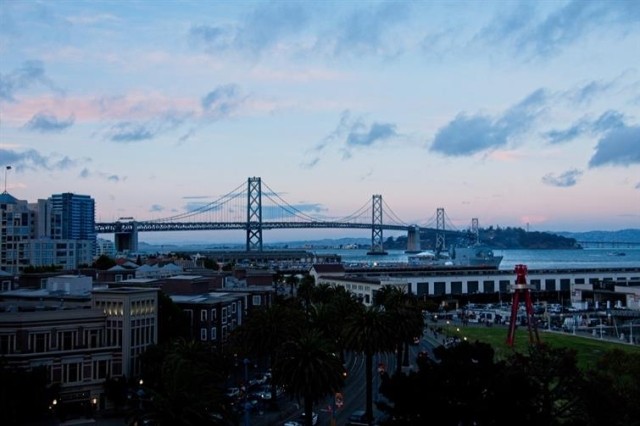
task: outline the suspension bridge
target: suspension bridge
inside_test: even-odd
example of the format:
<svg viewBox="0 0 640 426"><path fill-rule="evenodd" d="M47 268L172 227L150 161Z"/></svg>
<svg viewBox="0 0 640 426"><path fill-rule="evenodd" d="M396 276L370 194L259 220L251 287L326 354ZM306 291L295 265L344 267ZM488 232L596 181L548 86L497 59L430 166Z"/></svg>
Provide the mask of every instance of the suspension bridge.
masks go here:
<svg viewBox="0 0 640 426"><path fill-rule="evenodd" d="M263 231L275 229L332 228L371 229L371 248L369 255L386 254L383 248L383 230L407 231L407 252L416 252L420 250L420 229L436 229L436 250L444 248L444 239L445 225L449 225L447 230L456 230L454 225L447 219L443 208L438 208L435 215L425 225L409 224L402 221L384 201L381 195L375 194L362 206L350 215L338 218L311 215L290 204L274 191L259 177L249 177L247 181L214 201L189 211L164 218L138 221L131 218L123 218L115 222L95 223L96 234L114 234L114 240L117 251L138 251L138 232L227 230L246 230L246 251L263 251ZM472 231L477 234L478 226L477 219L472 219Z"/></svg>

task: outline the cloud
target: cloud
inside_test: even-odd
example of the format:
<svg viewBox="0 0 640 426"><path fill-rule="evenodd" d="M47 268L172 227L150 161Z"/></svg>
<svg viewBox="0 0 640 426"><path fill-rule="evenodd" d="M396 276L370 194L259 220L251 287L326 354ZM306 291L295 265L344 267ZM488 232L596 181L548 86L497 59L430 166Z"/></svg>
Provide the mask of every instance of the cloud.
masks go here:
<svg viewBox="0 0 640 426"><path fill-rule="evenodd" d="M139 122L125 121L114 124L106 133L106 138L114 142L128 143L131 142L138 142L152 139L160 134L170 131L180 126L191 114L185 113L177 113L172 111L168 111L152 119L145 122Z"/></svg>
<svg viewBox="0 0 640 426"><path fill-rule="evenodd" d="M380 55L386 58L396 56L403 51L403 37L399 37L398 32L405 29L404 23L411 18L412 2L381 1L360 7L359 3L345 3L346 7L336 7L332 4L301 2L270 2L259 5L238 20L192 25L188 33L190 40L209 54L216 55L231 53L243 55L255 58L266 55L277 56L287 55L298 58L306 58L308 54L325 53L335 56L349 56Z"/></svg>
<svg viewBox="0 0 640 426"><path fill-rule="evenodd" d="M332 31L336 34L334 51L335 55L348 55L359 56L372 54L373 55L395 56L401 52L402 48L396 38L387 36L394 28L405 22L410 15L410 4L406 2L382 2L374 6L368 5L353 11L343 22L339 27Z"/></svg>
<svg viewBox="0 0 640 426"><path fill-rule="evenodd" d="M344 110L340 115L339 121L335 129L331 131L328 135L324 137L313 147L306 153L312 157L300 165L304 168L311 168L316 166L321 160L321 154L325 151L327 147L333 144L339 144L338 151L341 153L343 161L352 158L352 149L369 147L385 141L391 139L401 136L397 131L397 126L392 123L384 123L374 122L371 124L367 124L363 117L352 117L350 110Z"/></svg>
<svg viewBox="0 0 640 426"><path fill-rule="evenodd" d="M307 28L309 17L307 9L297 2L273 2L255 8L252 12L246 15L241 21L219 25L195 25L190 28L189 33L190 38L197 43L203 45L205 50L209 53L214 54L225 52L239 52L258 55L282 42L288 36L298 34Z"/></svg>
<svg viewBox="0 0 640 426"><path fill-rule="evenodd" d="M80 178L85 179L92 177L96 177L105 180L109 182L118 183L126 180L126 176L121 176L98 171L96 172L92 172L86 167L80 171L79 176Z"/></svg>
<svg viewBox="0 0 640 426"><path fill-rule="evenodd" d="M623 114L617 111L609 110L604 113L597 119L592 123L591 130L595 132L603 132L615 129L624 127L625 126Z"/></svg>
<svg viewBox="0 0 640 426"><path fill-rule="evenodd" d="M157 204L153 204L149 209L148 211L152 213L165 211L164 210L166 209L162 206Z"/></svg>
<svg viewBox="0 0 640 426"><path fill-rule="evenodd" d="M542 111L548 98L548 94L544 90L540 89L533 92L520 102L507 110L500 116L494 117L479 114L470 116L460 112L450 123L438 130L430 147L430 151L437 152L447 156L468 156L480 152L506 146L512 138L528 130Z"/></svg>
<svg viewBox="0 0 640 426"><path fill-rule="evenodd" d="M195 201L191 201L186 203L183 208L185 212L189 212L202 209L208 206L210 206L211 207L206 210L208 211L212 211L221 209L220 205L211 205L211 203L206 201L200 202Z"/></svg>
<svg viewBox="0 0 640 426"><path fill-rule="evenodd" d="M25 169L35 170L42 169L50 171L55 170L66 170L74 167L83 161L73 159L66 156L61 156L58 154L52 154L48 156L44 155L33 149L19 152L17 151L0 148L0 163L10 165L18 171Z"/></svg>
<svg viewBox="0 0 640 426"><path fill-rule="evenodd" d="M624 127L624 116L620 113L613 110L609 110L600 115L597 119L591 119L587 117L583 117L567 129L561 130L552 130L543 134L551 144L558 144L568 142L577 138L585 134L599 134L607 132L611 130Z"/></svg>
<svg viewBox="0 0 640 426"><path fill-rule="evenodd" d="M347 141L346 142L348 146L369 146L377 142L389 139L398 136L396 129L396 125L388 123L378 123L374 122L368 129L363 125L358 125L353 127L347 137Z"/></svg>
<svg viewBox="0 0 640 426"><path fill-rule="evenodd" d="M569 98L576 103L580 104L584 104L590 102L594 98L599 95L605 92L613 86L615 82L610 82L606 83L601 81L591 81L591 82L575 90L568 94Z"/></svg>
<svg viewBox="0 0 640 426"><path fill-rule="evenodd" d="M42 133L55 132L60 132L72 126L74 122L74 117L71 116L65 120L60 120L52 114L41 112L36 114L23 126L29 130L38 131Z"/></svg>
<svg viewBox="0 0 640 426"><path fill-rule="evenodd" d="M215 119L226 117L241 106L245 99L240 94L239 86L232 84L228 84L219 86L215 89L204 96L201 101L202 108L209 116Z"/></svg>
<svg viewBox="0 0 640 426"><path fill-rule="evenodd" d="M639 183L635 185L635 189L636 189L640 190L640 182L637 182Z"/></svg>
<svg viewBox="0 0 640 426"><path fill-rule="evenodd" d="M548 139L549 143L554 144L558 144L570 141L582 135L587 129L588 125L584 120L580 120L569 128L562 130L552 130L545 133L544 136Z"/></svg>
<svg viewBox="0 0 640 426"><path fill-rule="evenodd" d="M542 178L542 182L546 184L551 186L562 187L569 187L573 186L577 183L577 179L584 173L581 171L576 169L572 169L565 172L557 176L551 173L547 174Z"/></svg>
<svg viewBox="0 0 640 426"><path fill-rule="evenodd" d="M593 1L573 0L545 15L538 14L542 9L539 2L533 7L513 2L513 9L505 15L497 16L491 24L483 29L476 37L489 43L510 43L518 54L539 57L548 57L556 54L572 43L585 39L594 31L601 33L605 31L626 35L627 31L636 26L640 19L640 9L635 1Z"/></svg>
<svg viewBox="0 0 640 426"><path fill-rule="evenodd" d="M139 123L125 122L114 124L108 133L108 137L111 141L118 142L136 142L151 139L156 135L147 126Z"/></svg>
<svg viewBox="0 0 640 426"><path fill-rule="evenodd" d="M589 162L589 167L594 168L607 165L618 166L628 166L632 164L640 164L640 126L624 126L610 131L600 139L596 147L595 152Z"/></svg>
<svg viewBox="0 0 640 426"><path fill-rule="evenodd" d="M21 67L7 74L0 74L0 99L11 102L16 102L15 94L39 84L44 86L56 92L61 92L45 74L44 64L40 61L34 60L23 62Z"/></svg>

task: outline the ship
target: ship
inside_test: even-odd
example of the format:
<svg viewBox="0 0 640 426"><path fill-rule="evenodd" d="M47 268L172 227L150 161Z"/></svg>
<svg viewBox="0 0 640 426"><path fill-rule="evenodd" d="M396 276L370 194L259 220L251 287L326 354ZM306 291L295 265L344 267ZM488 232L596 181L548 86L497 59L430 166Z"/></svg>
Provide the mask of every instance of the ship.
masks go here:
<svg viewBox="0 0 640 426"><path fill-rule="evenodd" d="M436 252L429 250L424 251L414 254L408 256L408 263L412 266L430 266L439 267L443 266L460 267L472 267L498 269L504 256L494 254L493 250L489 247L481 244L475 244L467 247L452 247L447 253L446 251Z"/></svg>

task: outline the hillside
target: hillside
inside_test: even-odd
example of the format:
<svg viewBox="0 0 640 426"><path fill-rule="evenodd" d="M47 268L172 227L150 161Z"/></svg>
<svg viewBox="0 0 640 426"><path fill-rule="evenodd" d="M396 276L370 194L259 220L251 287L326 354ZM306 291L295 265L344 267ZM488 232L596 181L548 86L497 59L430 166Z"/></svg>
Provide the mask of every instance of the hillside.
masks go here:
<svg viewBox="0 0 640 426"><path fill-rule="evenodd" d="M577 232L555 232L556 235L574 239L578 241L601 242L619 242L640 243L640 229L622 229L624 230L612 231L592 231L576 233Z"/></svg>
<svg viewBox="0 0 640 426"><path fill-rule="evenodd" d="M488 229L479 229L480 242L489 246L495 249L579 249L576 239L555 234L543 232L528 232L521 228L516 228L508 227L504 228L498 227L489 227ZM462 246L469 245L474 240L472 235L467 232L461 232L448 231L444 234L448 245L454 244L458 246ZM421 230L421 249L435 249L436 234L435 230ZM401 236L395 239L389 238L385 241L384 245L386 249L401 249L406 248L407 237Z"/></svg>

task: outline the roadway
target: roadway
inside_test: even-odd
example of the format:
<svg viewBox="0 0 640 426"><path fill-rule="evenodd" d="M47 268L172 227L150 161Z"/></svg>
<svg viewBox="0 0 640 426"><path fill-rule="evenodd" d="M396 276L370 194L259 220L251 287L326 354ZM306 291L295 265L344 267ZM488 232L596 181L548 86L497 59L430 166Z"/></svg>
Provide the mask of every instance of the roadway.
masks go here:
<svg viewBox="0 0 640 426"><path fill-rule="evenodd" d="M346 353L345 366L348 373L342 393L343 397L343 406L336 410L335 416L336 420L336 426L344 426L352 412L365 409L366 405L365 372L365 361L364 356L354 353ZM258 414L251 416L251 425L262 426L281 426L288 420L296 420L302 412L302 406L284 396L280 403L280 412ZM380 384L380 377L378 373L378 368L381 364L391 375L395 370L396 358L394 353L379 353L374 356L373 365L374 370L373 379L373 385L374 417L379 418L383 413L378 410L375 403L381 396L378 391ZM415 360L420 352L425 351L432 357L434 348L442 344L442 341L437 340L433 334L425 328L423 336L417 345L410 345L409 367L402 367L404 371L417 369ZM318 426L331 425L333 398L329 397L314 407L314 411L318 413Z"/></svg>

